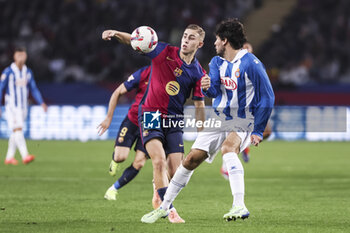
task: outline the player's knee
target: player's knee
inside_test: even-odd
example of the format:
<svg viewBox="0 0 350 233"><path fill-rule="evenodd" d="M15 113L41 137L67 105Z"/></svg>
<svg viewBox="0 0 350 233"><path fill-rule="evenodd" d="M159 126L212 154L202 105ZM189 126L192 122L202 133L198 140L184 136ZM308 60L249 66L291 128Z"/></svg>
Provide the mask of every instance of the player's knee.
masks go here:
<svg viewBox="0 0 350 233"><path fill-rule="evenodd" d="M183 165L186 169L193 170L200 165L201 161L200 161L193 156L192 157L190 153L185 159L183 162Z"/></svg>
<svg viewBox="0 0 350 233"><path fill-rule="evenodd" d="M114 161L116 161L118 163L124 162L127 158L127 155L125 155L120 153L116 154L118 153L114 153Z"/></svg>
<svg viewBox="0 0 350 233"><path fill-rule="evenodd" d="M239 152L239 144L237 143L223 143L222 147L221 148L222 155L226 154L227 153L234 152L238 154Z"/></svg>
<svg viewBox="0 0 350 233"><path fill-rule="evenodd" d="M143 167L144 167L146 160L147 159L143 159L139 158L140 159L135 159L133 163L133 167L137 170L139 170Z"/></svg>

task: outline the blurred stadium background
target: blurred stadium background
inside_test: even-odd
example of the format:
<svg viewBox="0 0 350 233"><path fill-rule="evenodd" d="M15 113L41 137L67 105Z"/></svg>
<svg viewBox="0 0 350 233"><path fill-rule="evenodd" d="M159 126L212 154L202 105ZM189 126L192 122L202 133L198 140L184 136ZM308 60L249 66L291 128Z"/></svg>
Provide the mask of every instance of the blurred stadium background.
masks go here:
<svg viewBox="0 0 350 233"><path fill-rule="evenodd" d="M13 50L16 45L26 45L29 56L28 65L33 69L36 80L46 102L51 106L47 115L42 115L41 110L30 108L26 129L26 136L35 139L80 139L84 140L114 138L119 125L133 99L133 93L128 93L120 99L120 104L125 106L118 110L108 135L101 138L97 138L94 128L103 118L109 98L116 87L141 66L147 65L150 61L125 46L119 46L117 41L107 42L101 40L101 34L104 29L115 28L130 32L139 25L151 25L157 32L160 39L179 46L182 31L185 26L191 23L202 25L207 32L204 49L199 50L197 57L206 69L211 58L215 53L213 45L215 25L221 20L228 17L239 17L244 23L248 38L254 47L254 52L265 64L275 91L277 106L350 106L350 23L349 19L350 3L345 0L282 0L237 0L233 1L221 0L216 1L202 0L186 1L182 0L174 1L150 0L141 1L93 0L55 0L51 1L37 0L16 0L12 1L0 0L0 69L2 70L11 63ZM299 134L292 136L288 135L289 139L306 139L307 125L302 119L296 121L298 125L294 127ZM274 131L283 131L277 124L284 125L287 117L276 110L272 118ZM291 113L282 112L292 118L306 118L316 113L303 108ZM5 119L0 119L0 138L6 138L8 134ZM339 107L326 108L327 114L337 114ZM350 140L349 134L344 133L336 140ZM76 132L71 132L73 123ZM286 139L280 134L277 138ZM324 112L324 108L320 108L319 112ZM343 125L341 131L347 131ZM340 112L348 111L345 107ZM292 126L287 131L294 131ZM325 122L319 121L320 126ZM41 131L47 132L39 135Z"/></svg>
<svg viewBox="0 0 350 233"><path fill-rule="evenodd" d="M190 23L201 24L206 31L205 45L196 55L205 69L215 52L213 46L215 25L226 17L237 17L243 21L248 38L254 48L254 52L266 67L276 95L276 108L271 118L273 134L270 140L278 140L261 145L246 168L247 186L247 197L253 210L252 221L234 227L235 232L349 232L349 187L348 156L349 146L347 142L323 142L328 141L350 141L350 0L173 0L49 0L0 0L0 70L12 63L13 48L18 45L26 45L28 52L28 66L32 68L39 88L49 108L48 113L44 114L39 106L30 107L25 130L29 150L37 156L37 160L29 166L6 167L0 162L0 232L106 232L123 229L117 232L153 232L164 231L162 224L156 228L139 224L139 218L151 206L136 201L151 198L151 171L149 162L145 168L144 176L125 188L131 200L123 199L125 203L131 203L133 210L124 204L117 208L102 200L104 191L113 180L106 178L106 171L113 145L108 139L114 139L120 124L133 100L134 93L129 93L121 98L111 126L107 133L101 137L97 136L96 128L106 114L108 101L115 88L140 67L149 64L149 60L115 41L107 42L101 40L102 30L113 28L130 32L139 25L150 25L157 31L159 39L179 46L183 28ZM185 217L192 228L169 226L170 231L187 232L232 232L232 228L222 224L219 218L225 202L230 202L230 194L218 172L221 163L218 158L212 167L205 166L199 172L208 182L207 187L215 187L219 192L212 191L207 197L212 199L208 205L192 206L191 201L198 203L194 197L185 201L191 191L202 197L206 191L194 178L193 185L179 202L188 208ZM0 159L4 159L9 131L3 113L0 122ZM102 140L85 143L54 140ZM187 143L186 148L187 153L192 143ZM188 211L201 218L189 216ZM228 193L219 197L215 193ZM279 140L299 141L295 142L284 142ZM194 139L190 133L186 138Z"/></svg>

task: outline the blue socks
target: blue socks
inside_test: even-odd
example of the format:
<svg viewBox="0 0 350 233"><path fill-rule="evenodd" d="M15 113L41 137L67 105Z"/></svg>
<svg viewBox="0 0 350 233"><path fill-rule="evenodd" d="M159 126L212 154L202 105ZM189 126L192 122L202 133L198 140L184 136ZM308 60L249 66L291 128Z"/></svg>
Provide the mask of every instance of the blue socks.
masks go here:
<svg viewBox="0 0 350 233"><path fill-rule="evenodd" d="M114 184L115 189L119 189L128 183L133 179L134 179L137 174L138 174L139 170L136 170L132 165L125 169L122 175Z"/></svg>
<svg viewBox="0 0 350 233"><path fill-rule="evenodd" d="M157 190L158 194L163 202L164 199L164 196L168 187L164 187L162 188L161 188ZM169 208L170 209L174 208L173 207L172 203Z"/></svg>

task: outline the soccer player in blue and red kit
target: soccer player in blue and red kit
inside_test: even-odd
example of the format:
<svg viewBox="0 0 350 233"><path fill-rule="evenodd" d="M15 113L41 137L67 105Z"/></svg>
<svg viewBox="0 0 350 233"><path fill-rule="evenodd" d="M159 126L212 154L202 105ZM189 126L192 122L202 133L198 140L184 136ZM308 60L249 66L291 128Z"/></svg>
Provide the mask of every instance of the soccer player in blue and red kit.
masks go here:
<svg viewBox="0 0 350 233"><path fill-rule="evenodd" d="M135 178L139 171L144 165L147 159L146 155L146 151L143 146L140 137L140 131L138 125L138 108L141 100L146 90L150 72L150 66L147 66L140 69L134 73L114 91L110 99L108 109L107 115L103 122L98 126L98 132L100 136L108 129L112 121L113 115L118 103L119 98L126 93L135 89L137 90L134 103L131 106L119 129L115 142L114 150L112 159L109 170L110 176L115 176L120 163L124 162L128 156L131 148L136 140L135 150L136 152L134 161L129 167L125 169L122 175L106 192L104 198L108 200L115 200L118 193L118 190Z"/></svg>
<svg viewBox="0 0 350 233"><path fill-rule="evenodd" d="M164 200L159 208L143 216L141 221L145 223L154 223L160 218L167 216L171 204L182 190L188 183L195 169L205 160L211 163L220 149L228 171L231 191L233 197L232 206L228 213L224 214L223 218L228 221L248 218L250 214L244 202L245 189L244 178L244 168L237 155L251 144L257 147L263 138L263 133L273 108L274 102L274 95L272 87L264 67L260 60L243 48L246 38L243 26L237 19L227 19L217 25L215 47L218 56L213 57L209 65L210 73L201 79L203 93L208 97L213 98L213 109L222 123L222 129L204 130L199 133L189 153L174 175L164 196Z"/></svg>
<svg viewBox="0 0 350 233"><path fill-rule="evenodd" d="M152 59L152 69L148 89L145 94L142 107L139 112L139 123L142 129L142 137L144 145L148 153L152 160L154 181L159 195L162 201L169 182L166 169L166 156L175 158L176 163L172 164L175 169L180 165L184 152L182 135L183 131L179 125L175 126L176 122L180 122L183 118L184 103L193 90L193 98L196 111L197 120L204 120L204 95L201 93L200 80L206 74L195 57L196 51L203 46L204 42L205 33L203 29L197 25L192 24L187 27L183 34L181 42L181 48L171 46L165 43L158 43L157 47L151 52L146 55ZM162 125L157 129L144 129L142 120L144 112L153 112L154 117L160 116L168 121L175 122L172 127L167 128ZM105 30L102 35L103 40L109 40L115 37L119 42L130 45L130 34L113 30ZM181 223L185 221L177 214L175 209L171 205L168 218L172 223Z"/></svg>

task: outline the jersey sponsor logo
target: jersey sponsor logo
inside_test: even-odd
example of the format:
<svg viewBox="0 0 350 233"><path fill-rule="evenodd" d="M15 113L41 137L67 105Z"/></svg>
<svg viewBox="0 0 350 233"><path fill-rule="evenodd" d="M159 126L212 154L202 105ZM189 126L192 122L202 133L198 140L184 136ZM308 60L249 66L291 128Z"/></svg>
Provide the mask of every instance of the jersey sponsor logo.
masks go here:
<svg viewBox="0 0 350 233"><path fill-rule="evenodd" d="M177 67L176 67L174 71L174 75L177 77L181 76L183 72L183 70Z"/></svg>
<svg viewBox="0 0 350 233"><path fill-rule="evenodd" d="M171 81L167 83L166 88L165 88L167 93L172 96L174 96L178 94L180 90L180 86L178 82L174 81Z"/></svg>
<svg viewBox="0 0 350 233"><path fill-rule="evenodd" d="M6 74L2 74L1 77L1 81L5 80L6 76Z"/></svg>
<svg viewBox="0 0 350 233"><path fill-rule="evenodd" d="M129 82L133 80L134 80L134 79L133 75L130 75L127 81L128 82Z"/></svg>
<svg viewBox="0 0 350 233"><path fill-rule="evenodd" d="M237 85L235 81L228 77L221 77L221 84L223 84L224 85L226 89L230 90L234 90L237 89Z"/></svg>

